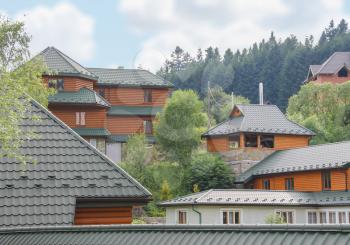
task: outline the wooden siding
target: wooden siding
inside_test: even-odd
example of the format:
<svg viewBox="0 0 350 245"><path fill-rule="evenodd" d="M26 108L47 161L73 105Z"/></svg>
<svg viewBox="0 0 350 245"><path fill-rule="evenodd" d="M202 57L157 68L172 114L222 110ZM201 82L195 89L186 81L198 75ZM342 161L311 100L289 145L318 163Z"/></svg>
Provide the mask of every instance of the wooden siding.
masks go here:
<svg viewBox="0 0 350 245"><path fill-rule="evenodd" d="M107 119L107 127L111 134L133 134L137 133L144 132L144 121L146 120L150 120L154 121L155 117L135 116L108 116Z"/></svg>
<svg viewBox="0 0 350 245"><path fill-rule="evenodd" d="M323 74L321 75L317 75L317 76L316 80L312 81L314 83L328 83L326 82L335 83L341 83L345 82L350 81L350 76L346 77L338 77L338 75L337 73L332 75L327 75Z"/></svg>
<svg viewBox="0 0 350 245"><path fill-rule="evenodd" d="M118 224L131 224L132 220L132 207L92 207L94 208L77 207L75 211L75 215L74 222L75 225L97 225Z"/></svg>
<svg viewBox="0 0 350 245"><path fill-rule="evenodd" d="M63 79L64 81L64 91L77 91L84 87L88 88L92 90L93 89L94 81L92 80L76 77L70 77L48 76L43 76L44 82L47 86L48 82L48 80L53 79Z"/></svg>
<svg viewBox="0 0 350 245"><path fill-rule="evenodd" d="M226 152L229 150L229 146L228 137L210 137L206 139L207 143L207 148L208 152Z"/></svg>
<svg viewBox="0 0 350 245"><path fill-rule="evenodd" d="M52 113L69 126L73 128L77 127L98 128L106 128L107 124L106 115L106 109L104 108L90 108L86 106L79 107L77 106L71 106L67 107L63 106L49 106L49 109ZM85 126L77 125L76 124L76 112L85 112Z"/></svg>
<svg viewBox="0 0 350 245"><path fill-rule="evenodd" d="M275 143L274 141L275 146L272 150L278 150L294 148L308 146L310 137L308 136L286 135L275 135ZM229 151L229 143L228 136L220 136L216 137L209 137L206 139L207 143L207 148L209 152L225 152ZM240 148L245 148L244 138L244 134L242 132L240 135ZM248 149L255 150L253 149L259 150L262 148L258 148L250 147L246 149ZM258 146L260 141L258 137Z"/></svg>
<svg viewBox="0 0 350 245"><path fill-rule="evenodd" d="M290 173L270 175L268 176L261 176L256 178L246 185L246 187L250 187L252 185L254 189L263 189L263 180L268 179L270 180L270 186L271 190L285 190L285 178L294 178L294 190L297 191L316 191L314 192L322 191L322 170L316 170L314 171L306 171ZM349 176L348 179L348 185L346 185L346 174L350 175L350 169L331 169L331 191L344 190L349 189Z"/></svg>
<svg viewBox="0 0 350 245"><path fill-rule="evenodd" d="M144 89L140 88L133 88L111 87L95 87L95 91L99 92L101 89L104 90L106 100L112 105L131 105L140 106L145 105L162 106L165 104L169 94L169 89L150 89L152 94L152 102L144 102Z"/></svg>
<svg viewBox="0 0 350 245"><path fill-rule="evenodd" d="M306 136L290 135L275 135L275 149L277 150L293 148L308 146L309 144L310 136Z"/></svg>

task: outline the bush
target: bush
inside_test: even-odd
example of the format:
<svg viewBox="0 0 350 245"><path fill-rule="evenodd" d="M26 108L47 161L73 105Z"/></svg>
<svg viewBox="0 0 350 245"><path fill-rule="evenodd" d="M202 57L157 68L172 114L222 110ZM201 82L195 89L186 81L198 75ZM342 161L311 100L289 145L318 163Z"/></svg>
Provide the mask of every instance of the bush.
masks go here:
<svg viewBox="0 0 350 245"><path fill-rule="evenodd" d="M270 214L272 215L268 215L265 219L265 222L268 224L284 224L285 222L281 216L276 214Z"/></svg>
<svg viewBox="0 0 350 245"><path fill-rule="evenodd" d="M194 186L197 185L196 189L198 189L202 191L214 188L232 188L233 186L234 177L232 172L229 166L218 156L213 154L207 153L198 153L193 156L190 167L188 171L186 171L186 178L188 182L187 184L188 190L192 191Z"/></svg>

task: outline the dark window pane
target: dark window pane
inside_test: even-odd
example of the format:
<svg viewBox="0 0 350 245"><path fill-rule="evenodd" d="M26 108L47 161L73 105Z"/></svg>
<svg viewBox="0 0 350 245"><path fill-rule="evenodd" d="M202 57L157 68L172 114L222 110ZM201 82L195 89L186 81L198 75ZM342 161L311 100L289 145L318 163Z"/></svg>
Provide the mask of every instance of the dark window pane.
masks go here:
<svg viewBox="0 0 350 245"><path fill-rule="evenodd" d="M245 134L245 147L257 147L257 135L255 134Z"/></svg>
<svg viewBox="0 0 350 245"><path fill-rule="evenodd" d="M261 135L260 138L260 143L261 147L266 148L274 148L274 136L272 135Z"/></svg>

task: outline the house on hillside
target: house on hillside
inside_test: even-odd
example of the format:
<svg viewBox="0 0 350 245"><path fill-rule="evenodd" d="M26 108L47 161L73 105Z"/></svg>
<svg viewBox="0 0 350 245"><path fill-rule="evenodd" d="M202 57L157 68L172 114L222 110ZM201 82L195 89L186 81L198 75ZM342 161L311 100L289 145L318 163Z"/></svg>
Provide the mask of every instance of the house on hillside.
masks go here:
<svg viewBox="0 0 350 245"><path fill-rule="evenodd" d="M312 82L317 83L331 82L332 83L340 83L350 81L350 76L349 72L350 66L350 52L335 52L324 62L320 65L310 65L307 77L304 83Z"/></svg>
<svg viewBox="0 0 350 245"><path fill-rule="evenodd" d="M236 189L220 190L214 189L177 198L163 202L160 205L166 208L166 224L209 224L213 225L226 224L254 225L259 224L267 224L269 217L280 216L285 223L290 224L350 224L350 193L345 191L325 192L305 192L283 191L253 190Z"/></svg>
<svg viewBox="0 0 350 245"><path fill-rule="evenodd" d="M84 67L54 47L48 47L37 55L42 58L50 71L50 74L43 74L44 81L47 86L57 88L57 93L49 98L49 109L58 117L85 139L102 152L106 154L116 162L120 161L122 157L122 146L130 135L141 132L146 134L149 143L154 143L153 130L153 121L157 112L161 111L170 93L172 84L146 70L138 69L116 69L90 68Z"/></svg>
<svg viewBox="0 0 350 245"><path fill-rule="evenodd" d="M277 106L273 105L263 105L251 104L249 105L235 105L230 115L229 119L219 124L202 135L202 137L206 139L207 145L207 150L210 152L225 152L242 149L253 151L268 149L277 150L300 147L309 145L309 142L314 133L310 130L287 119L285 115L281 112Z"/></svg>
<svg viewBox="0 0 350 245"><path fill-rule="evenodd" d="M267 216L273 214L281 216L286 223L302 223L307 224L324 223L350 223L350 167L350 141L333 143L276 151L235 178L235 183L244 189L222 190L211 190L193 194L161 203L167 210L167 223L172 224L179 223L202 224L247 224L264 223Z"/></svg>
<svg viewBox="0 0 350 245"><path fill-rule="evenodd" d="M33 101L27 111L27 117L20 126L25 130L29 130L35 133L35 137L25 142L20 151L32 162L25 165L13 159L0 157L0 227L55 226L65 226L95 224L130 224L132 220L132 213L133 207L147 204L151 197L151 193L98 150L88 143L75 132L45 108Z"/></svg>

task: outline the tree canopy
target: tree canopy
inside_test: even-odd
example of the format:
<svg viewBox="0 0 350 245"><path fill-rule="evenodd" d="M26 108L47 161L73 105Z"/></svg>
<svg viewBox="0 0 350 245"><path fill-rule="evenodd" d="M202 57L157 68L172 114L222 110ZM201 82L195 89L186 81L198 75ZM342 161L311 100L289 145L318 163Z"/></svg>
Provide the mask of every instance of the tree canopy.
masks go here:
<svg viewBox="0 0 350 245"><path fill-rule="evenodd" d="M30 108L30 100L33 98L45 106L47 105L48 95L54 91L46 88L42 81L42 74L47 71L42 61L38 58L29 61L29 48L30 36L24 30L24 24L20 22L13 22L5 18L0 17L0 111L0 157L5 157L15 158L24 163L31 160L20 154L20 146L27 140L28 140L36 135L31 132L24 131L19 125L28 116L27 109Z"/></svg>
<svg viewBox="0 0 350 245"><path fill-rule="evenodd" d="M157 115L157 121L155 125L155 136L160 147L167 155L170 159L175 161L184 166L190 162L192 151L200 145L201 139L201 134L206 130L207 122L207 118L203 110L203 104L199 99L196 93L190 90L178 90L173 93L170 99L168 99L163 111Z"/></svg>
<svg viewBox="0 0 350 245"><path fill-rule="evenodd" d="M212 87L220 85L225 93L239 95L247 98L253 103L258 103L258 82L263 81L266 101L277 105L283 110L287 107L289 97L296 93L306 78L308 69L310 64L321 64L335 51L350 51L350 34L348 29L348 25L345 20L341 20L337 26L333 20L323 32L317 43L311 35L304 40L300 41L293 34L284 39L277 38L273 32L267 39L262 39L259 43L255 43L249 48L233 52L231 49L227 49L222 57L218 48L208 47L204 52L199 48L197 55L192 56L178 46L158 73L160 75L174 83L177 88L184 89L192 89L198 93L201 99L207 95L207 85L209 80Z"/></svg>
<svg viewBox="0 0 350 245"><path fill-rule="evenodd" d="M320 143L341 141L350 139L350 82L339 84L330 84L332 83L316 84L312 83L302 86L299 92L290 98L287 110L288 116L291 119L303 125L317 133L317 136L313 138L312 142L313 144Z"/></svg>

